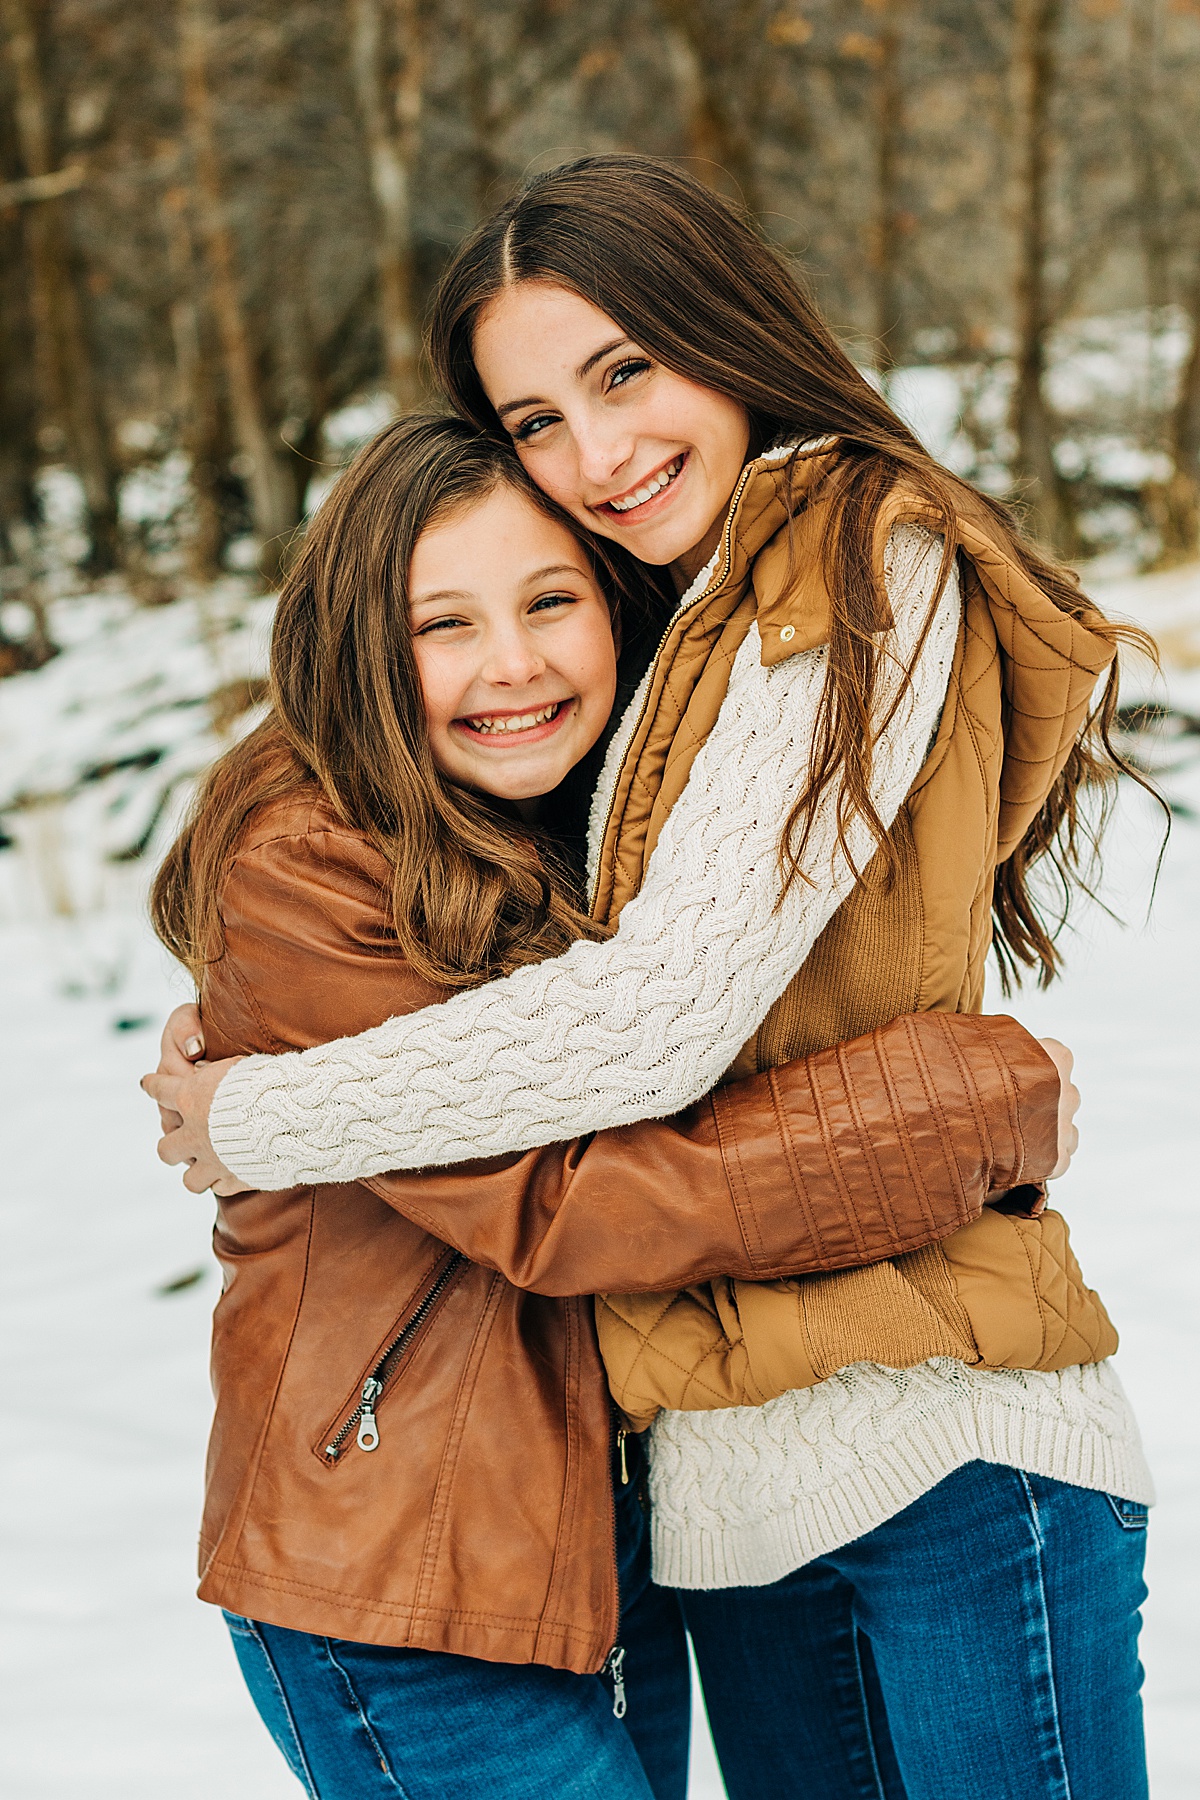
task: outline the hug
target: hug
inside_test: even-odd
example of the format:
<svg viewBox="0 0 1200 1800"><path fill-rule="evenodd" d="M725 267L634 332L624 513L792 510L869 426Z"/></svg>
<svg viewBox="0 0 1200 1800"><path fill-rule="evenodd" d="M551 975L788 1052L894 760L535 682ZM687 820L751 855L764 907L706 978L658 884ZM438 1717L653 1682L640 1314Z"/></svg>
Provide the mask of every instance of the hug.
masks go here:
<svg viewBox="0 0 1200 1800"><path fill-rule="evenodd" d="M789 271L729 206L666 163L607 155L536 176L457 252L434 299L428 349L449 410L397 420L364 449L316 513L277 605L268 717L214 767L154 889L156 929L196 979L200 1004L173 1017L151 1091L171 1124L160 1153L219 1196L214 1418L201 1546L201 1596L223 1608L252 1698L310 1796L685 1798L692 1640L728 1794L854 1800L1144 1800L1138 1635L1150 1473L1111 1358L1118 1337L1045 1194L1076 1146L1070 1054L981 1009L986 958L1050 981L1060 962L1042 873L1076 885L1082 813L1119 767L1109 741L1122 636L997 501L940 468L848 358Z"/></svg>

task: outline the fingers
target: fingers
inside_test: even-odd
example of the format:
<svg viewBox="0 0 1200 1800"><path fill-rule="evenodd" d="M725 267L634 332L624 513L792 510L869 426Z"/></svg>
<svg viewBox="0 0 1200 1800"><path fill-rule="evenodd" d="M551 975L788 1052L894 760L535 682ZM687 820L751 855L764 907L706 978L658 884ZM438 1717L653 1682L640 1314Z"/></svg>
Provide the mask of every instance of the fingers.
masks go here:
<svg viewBox="0 0 1200 1800"><path fill-rule="evenodd" d="M188 1003L174 1009L163 1028L159 1070L176 1075L183 1074L198 1058L203 1056L205 1047L202 1023L198 1008L194 1004Z"/></svg>
<svg viewBox="0 0 1200 1800"><path fill-rule="evenodd" d="M195 1165L196 1159L187 1131L181 1127L169 1132L158 1141L157 1152L160 1161L170 1166L178 1166L182 1164Z"/></svg>
<svg viewBox="0 0 1200 1800"><path fill-rule="evenodd" d="M216 1062L183 1063L181 1073L170 1073L162 1067L141 1079L141 1088L158 1106L164 1132L157 1145L158 1158L168 1166L184 1167L184 1187L197 1194L211 1188L224 1198L250 1190L220 1162L209 1140L207 1121L212 1097L223 1078L240 1058Z"/></svg>
<svg viewBox="0 0 1200 1800"><path fill-rule="evenodd" d="M1058 1116L1058 1160L1048 1179L1056 1179L1065 1174L1079 1145L1079 1131L1074 1119L1081 1102L1080 1091L1070 1078L1074 1064L1073 1053L1057 1039L1041 1039L1042 1046L1055 1065L1060 1084Z"/></svg>
<svg viewBox="0 0 1200 1800"><path fill-rule="evenodd" d="M201 1193L210 1189L224 1197L248 1191L245 1185L229 1173L207 1146L199 1146L194 1135L185 1128L169 1132L158 1142L157 1151L160 1160L169 1166L184 1167L183 1184L190 1192Z"/></svg>
<svg viewBox="0 0 1200 1800"><path fill-rule="evenodd" d="M181 1120L184 1116L181 1101L184 1090L183 1077L156 1071L142 1077L139 1084L142 1090L163 1109L177 1114Z"/></svg>
<svg viewBox="0 0 1200 1800"><path fill-rule="evenodd" d="M220 1167L195 1162L183 1175L183 1184L188 1191L198 1194L208 1191L213 1185Z"/></svg>

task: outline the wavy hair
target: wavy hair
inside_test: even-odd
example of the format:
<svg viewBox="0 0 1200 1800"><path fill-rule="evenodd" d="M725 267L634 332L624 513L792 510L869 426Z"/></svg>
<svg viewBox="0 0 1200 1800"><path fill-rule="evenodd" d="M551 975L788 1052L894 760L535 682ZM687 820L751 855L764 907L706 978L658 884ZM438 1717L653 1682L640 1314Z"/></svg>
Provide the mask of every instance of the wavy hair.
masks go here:
<svg viewBox="0 0 1200 1800"><path fill-rule="evenodd" d="M1022 968L1036 968L1045 986L1059 970L1058 935L1074 890L1085 887L1117 771L1132 773L1111 741L1118 703L1117 647L1125 643L1154 657L1153 641L1136 628L1107 621L1081 591L1077 577L1024 534L1013 510L940 467L842 349L808 293L740 211L668 163L629 154L585 157L532 178L464 243L442 277L431 316L428 351L449 400L471 424L499 436L503 431L474 368L473 335L482 310L503 290L521 281L553 282L590 300L667 368L741 403L750 415L752 452L834 434L840 447L822 556L832 610L828 674L816 730L811 780L785 823L780 853L785 882L797 875L818 797L833 781L839 784L839 832L857 815L871 828L885 875L894 869L894 854L870 796L880 625L890 617L875 548L880 511L898 482L916 495L945 545L938 592L950 569L955 515L983 525L1062 612L1081 619L1113 646L1114 658L1105 684L1037 818L1015 851L994 871L994 943L1006 989ZM1057 878L1060 902L1054 907L1030 880L1037 864ZM1098 812L1080 804L1088 787L1102 794Z"/></svg>
<svg viewBox="0 0 1200 1800"><path fill-rule="evenodd" d="M367 834L391 867L390 920L401 952L420 976L447 989L474 985L561 952L578 938L606 935L582 911L570 873L549 842L488 798L458 786L441 773L433 760L408 621L408 570L421 532L507 484L578 536L574 522L533 485L508 446L454 418L414 414L389 426L358 455L320 507L279 597L271 645L270 712L265 720L212 767L184 829L157 874L150 907L158 936L197 979L222 950L220 891L251 816L266 804L318 785L345 823ZM648 594L639 570L619 549L595 544L595 567L612 610L621 602L636 621Z"/></svg>

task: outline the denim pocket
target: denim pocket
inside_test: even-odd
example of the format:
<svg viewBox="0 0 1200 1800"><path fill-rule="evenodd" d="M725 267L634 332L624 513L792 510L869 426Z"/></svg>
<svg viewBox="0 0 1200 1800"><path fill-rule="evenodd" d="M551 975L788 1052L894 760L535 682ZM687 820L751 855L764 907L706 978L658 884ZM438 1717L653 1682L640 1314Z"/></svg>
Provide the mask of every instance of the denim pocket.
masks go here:
<svg viewBox="0 0 1200 1800"><path fill-rule="evenodd" d="M1127 1531L1145 1531L1148 1523L1148 1509L1146 1504L1110 1494L1105 1496L1120 1526Z"/></svg>

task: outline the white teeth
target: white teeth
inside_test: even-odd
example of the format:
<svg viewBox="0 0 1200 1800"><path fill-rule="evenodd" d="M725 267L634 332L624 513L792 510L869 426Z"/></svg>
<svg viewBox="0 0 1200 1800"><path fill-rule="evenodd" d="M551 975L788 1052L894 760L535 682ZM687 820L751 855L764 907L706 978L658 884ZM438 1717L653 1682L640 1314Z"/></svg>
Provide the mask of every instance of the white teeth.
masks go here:
<svg viewBox="0 0 1200 1800"><path fill-rule="evenodd" d="M621 500L614 500L609 503L618 512L625 513L644 503L667 485L678 473L682 465L683 458L679 457L650 482L637 490L633 495Z"/></svg>
<svg viewBox="0 0 1200 1800"><path fill-rule="evenodd" d="M479 735L488 735L527 730L552 719L563 703L558 702L538 712L498 718L486 716L477 717L468 721L469 727Z"/></svg>

